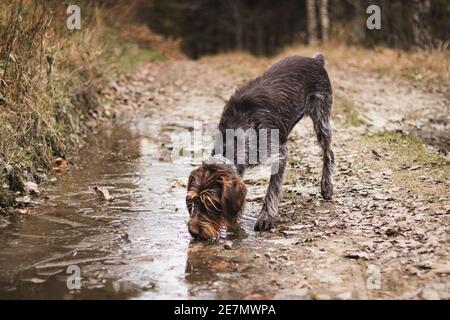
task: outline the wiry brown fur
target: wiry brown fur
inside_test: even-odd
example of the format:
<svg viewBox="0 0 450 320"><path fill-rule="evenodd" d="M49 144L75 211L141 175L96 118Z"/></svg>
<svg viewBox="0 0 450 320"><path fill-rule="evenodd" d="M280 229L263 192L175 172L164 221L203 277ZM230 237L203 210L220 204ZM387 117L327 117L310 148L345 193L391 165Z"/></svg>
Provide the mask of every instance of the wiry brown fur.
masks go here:
<svg viewBox="0 0 450 320"><path fill-rule="evenodd" d="M217 238L221 227L235 224L243 213L247 191L246 187L241 178L233 169L226 165L218 164L204 164L190 173L186 201L189 212L188 230L194 238L207 239Z"/></svg>
<svg viewBox="0 0 450 320"><path fill-rule="evenodd" d="M237 90L231 97L224 108L219 124L219 133L216 138L216 145L209 161L223 162L223 164L214 166L204 164L192 172L188 187L190 193L188 199L199 204L191 215L189 226L192 235L208 239L212 234L217 235L221 225L235 221L241 214L245 196L245 189L240 178L248 168L257 164L250 161L250 151L256 148L260 157L259 143L260 135L267 135L266 141L270 141L272 130L279 133L278 150L270 150L271 156L274 156L269 184L262 208L254 227L255 231L267 231L273 228L282 196L281 187L288 156L287 143L289 134L298 122L305 116L309 116L313 123L317 138L323 152L323 165L321 183L321 194L325 200L331 200L333 193L332 174L334 162L334 155L331 145L332 132L330 122L330 118L333 99L331 84L324 66L325 59L321 53L311 58L296 56L288 57L275 64L264 73ZM246 134L237 134L237 132L255 131L258 138L252 141L246 138ZM230 131L235 133L231 140L227 135ZM238 149L239 145L248 147L244 150ZM261 163L263 159L259 158L257 162Z"/></svg>

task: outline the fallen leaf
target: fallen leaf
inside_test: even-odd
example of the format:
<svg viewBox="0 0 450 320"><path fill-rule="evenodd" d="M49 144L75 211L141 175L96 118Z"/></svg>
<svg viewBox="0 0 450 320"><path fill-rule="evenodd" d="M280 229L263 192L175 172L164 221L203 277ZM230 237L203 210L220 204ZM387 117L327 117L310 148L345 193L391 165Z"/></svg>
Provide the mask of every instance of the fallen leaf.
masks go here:
<svg viewBox="0 0 450 320"><path fill-rule="evenodd" d="M248 202L255 202L262 201L264 199L264 195L256 195L252 196L248 196L247 199Z"/></svg>
<svg viewBox="0 0 450 320"><path fill-rule="evenodd" d="M225 248L223 249L230 250L233 248L233 243L230 241L226 241L223 247Z"/></svg>
<svg viewBox="0 0 450 320"><path fill-rule="evenodd" d="M16 203L21 204L29 204L31 203L31 199L30 196L24 196L22 197L18 197L14 200L16 200Z"/></svg>
<svg viewBox="0 0 450 320"><path fill-rule="evenodd" d="M28 209L18 209L13 212L20 215L31 215L32 213L32 211Z"/></svg>
<svg viewBox="0 0 450 320"><path fill-rule="evenodd" d="M40 284L46 282L46 280L44 279L39 278L35 277L31 278L26 278L21 280L24 282L29 282L35 284Z"/></svg>
<svg viewBox="0 0 450 320"><path fill-rule="evenodd" d="M231 269L232 265L232 264L226 261L220 261L211 265L210 268L214 270L224 270Z"/></svg>
<svg viewBox="0 0 450 320"><path fill-rule="evenodd" d="M61 173L67 171L68 167L68 161L61 157L58 157L52 161L52 172L59 173Z"/></svg>
<svg viewBox="0 0 450 320"><path fill-rule="evenodd" d="M276 232L283 232L289 229L285 226L283 225L279 225L277 226L271 231Z"/></svg>
<svg viewBox="0 0 450 320"><path fill-rule="evenodd" d="M289 227L289 230L301 230L305 228L310 228L314 226L313 224L295 224L297 225L293 225Z"/></svg>
<svg viewBox="0 0 450 320"><path fill-rule="evenodd" d="M368 260L369 258L368 254L366 252L360 251L347 251L344 255L345 258L354 259L361 259Z"/></svg>
<svg viewBox="0 0 450 320"><path fill-rule="evenodd" d="M101 200L108 201L114 200L113 199L113 198L110 194L108 190L108 189L101 187L95 186L94 189L97 194Z"/></svg>
<svg viewBox="0 0 450 320"><path fill-rule="evenodd" d="M39 188L37 184L31 181L26 181L28 182L24 182L24 189L27 194L36 195L38 195L40 192Z"/></svg>
<svg viewBox="0 0 450 320"><path fill-rule="evenodd" d="M171 183L171 187L174 188L186 188L187 186L187 185L177 180L173 180Z"/></svg>

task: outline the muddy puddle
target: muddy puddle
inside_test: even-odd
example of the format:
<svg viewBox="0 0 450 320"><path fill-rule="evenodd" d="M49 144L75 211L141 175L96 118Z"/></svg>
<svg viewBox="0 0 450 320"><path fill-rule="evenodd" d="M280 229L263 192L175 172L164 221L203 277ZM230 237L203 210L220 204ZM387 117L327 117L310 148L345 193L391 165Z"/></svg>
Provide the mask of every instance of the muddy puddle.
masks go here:
<svg viewBox="0 0 450 320"><path fill-rule="evenodd" d="M151 299L196 298L239 298L242 294L238 282L239 278L246 272L245 265L254 254L244 243L252 243L254 248L259 244L252 229L255 218L250 204L246 217L237 230L225 232L221 240L213 243L194 242L186 229L187 213L184 200L187 178L195 163L187 161L171 161L171 136L183 126L176 123L141 119L132 125L111 127L103 130L80 152L77 167L58 177L56 182L50 185L27 216L10 216L10 224L0 233L0 298L66 299L79 298L147 298ZM114 199L109 202L101 201L93 190L95 186L107 187ZM224 250L224 241L232 241L233 250ZM80 284L75 277L79 269ZM248 252L238 249L242 245Z"/></svg>

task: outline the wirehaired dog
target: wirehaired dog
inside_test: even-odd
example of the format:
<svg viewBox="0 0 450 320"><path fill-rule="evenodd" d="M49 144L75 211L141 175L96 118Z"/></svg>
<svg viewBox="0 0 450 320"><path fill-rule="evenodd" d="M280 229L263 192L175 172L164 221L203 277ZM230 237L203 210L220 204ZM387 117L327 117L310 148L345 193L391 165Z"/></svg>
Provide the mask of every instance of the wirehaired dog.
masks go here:
<svg viewBox="0 0 450 320"><path fill-rule="evenodd" d="M243 213L247 189L241 178L246 168L261 163L260 147L263 139L272 141L272 145L278 148L274 151L272 147L270 153L272 157L276 154L276 161L272 163L272 173L262 209L254 227L255 231L265 231L273 228L281 197L281 185L287 161L287 139L294 126L305 116L309 116L312 120L316 135L323 152L323 166L321 182L321 194L324 199L330 200L333 194L333 188L331 178L334 162L334 156L331 146L331 136L330 117L332 102L332 90L328 75L324 67L325 60L323 54L317 54L312 58L294 56L286 58L275 64L263 74L237 90L226 104L222 114L219 126L219 137L216 141L216 146L210 159L191 172L188 182L186 201L189 213L188 230L193 237L203 239L217 238L222 227L235 224ZM235 134L230 142L227 135L230 130L244 132L255 131L259 134L256 140L250 141L246 134ZM254 146L258 149L256 163L251 163L249 151ZM274 144L272 139L264 136L275 130L278 135L278 141ZM236 142L247 147L243 152L234 146ZM221 148L217 147L217 140L221 143Z"/></svg>

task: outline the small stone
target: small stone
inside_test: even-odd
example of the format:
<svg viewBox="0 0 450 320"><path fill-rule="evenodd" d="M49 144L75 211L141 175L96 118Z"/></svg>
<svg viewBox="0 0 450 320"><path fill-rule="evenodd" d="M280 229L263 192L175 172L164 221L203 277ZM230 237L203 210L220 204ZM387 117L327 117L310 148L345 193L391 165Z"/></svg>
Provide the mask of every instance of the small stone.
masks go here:
<svg viewBox="0 0 450 320"><path fill-rule="evenodd" d="M354 259L359 259L368 260L369 258L368 254L366 252L362 251L346 251L344 255L345 258Z"/></svg>
<svg viewBox="0 0 450 320"><path fill-rule="evenodd" d="M31 203L31 199L30 196L24 196L22 197L17 197L16 199L16 203L21 204L25 204L23 205L29 204Z"/></svg>
<svg viewBox="0 0 450 320"><path fill-rule="evenodd" d="M232 242L230 241L226 241L223 247L225 248L223 249L230 250L231 250L233 246Z"/></svg>
<svg viewBox="0 0 450 320"><path fill-rule="evenodd" d="M398 228L388 228L385 233L388 236L394 236L398 234L399 232Z"/></svg>
<svg viewBox="0 0 450 320"><path fill-rule="evenodd" d="M248 295L243 298L243 300L270 300L270 297L259 293L253 293L249 295Z"/></svg>
<svg viewBox="0 0 450 320"><path fill-rule="evenodd" d="M24 189L27 194L36 195L37 195L40 193L39 188L37 184L31 181L28 181L24 182Z"/></svg>
<svg viewBox="0 0 450 320"><path fill-rule="evenodd" d="M425 288L427 289L423 289L420 294L420 297L425 300L439 300L441 299L439 293L435 290Z"/></svg>

